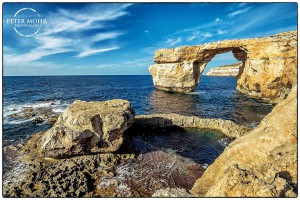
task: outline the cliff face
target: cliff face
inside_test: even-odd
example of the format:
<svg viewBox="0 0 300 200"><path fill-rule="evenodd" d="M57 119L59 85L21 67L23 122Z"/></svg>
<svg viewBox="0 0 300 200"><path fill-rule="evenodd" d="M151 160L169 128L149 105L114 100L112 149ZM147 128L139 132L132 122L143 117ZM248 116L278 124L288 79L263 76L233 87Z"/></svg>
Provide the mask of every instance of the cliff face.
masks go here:
<svg viewBox="0 0 300 200"><path fill-rule="evenodd" d="M239 73L240 67L244 64L240 62L237 63L233 63L235 64L221 66L213 68L208 71L206 75L209 76L231 76L236 77Z"/></svg>
<svg viewBox="0 0 300 200"><path fill-rule="evenodd" d="M195 196L224 197L228 196L235 197L270 197L274 196L279 197L295 197L297 194L297 85L295 85L286 99L277 105L270 114L265 117L261 122L258 127L245 135L237 139L226 148L225 150L205 172L202 177L197 180L191 191Z"/></svg>
<svg viewBox="0 0 300 200"><path fill-rule="evenodd" d="M237 78L237 89L244 94L247 94L255 98L260 98L273 103L277 103L281 101L286 97L295 81L297 76L297 31L293 31L262 38L258 38L238 40L227 40L219 42L207 43L202 45L192 46L184 46L171 49L160 49L155 52L154 60L157 64L150 66L149 71L153 78L153 82L156 88L167 91L180 92L186 93L194 91L200 81L201 76L208 62L217 54L229 52L231 51L237 60L242 61L242 65Z"/></svg>

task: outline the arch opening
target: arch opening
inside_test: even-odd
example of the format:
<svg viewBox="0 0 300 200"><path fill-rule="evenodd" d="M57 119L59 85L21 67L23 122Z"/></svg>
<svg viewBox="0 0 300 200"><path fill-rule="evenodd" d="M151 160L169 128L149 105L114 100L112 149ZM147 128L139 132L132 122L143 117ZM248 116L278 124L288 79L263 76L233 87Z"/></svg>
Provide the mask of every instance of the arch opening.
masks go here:
<svg viewBox="0 0 300 200"><path fill-rule="evenodd" d="M195 81L198 88L201 80L202 75L207 76L208 71L216 68L216 72L220 72L221 73L217 73L214 75L213 73L209 76L233 76L236 78L236 86L238 85L238 81L240 78L244 70L247 58L247 55L246 50L242 49L238 47L232 47L234 48L229 48L210 50L204 53L207 55L201 60L203 61L195 61L193 66ZM226 66L228 70L229 69L228 75L226 75ZM221 72L225 73L225 75L222 75ZM225 68L221 69L220 68L224 66ZM230 66L233 65L232 67Z"/></svg>

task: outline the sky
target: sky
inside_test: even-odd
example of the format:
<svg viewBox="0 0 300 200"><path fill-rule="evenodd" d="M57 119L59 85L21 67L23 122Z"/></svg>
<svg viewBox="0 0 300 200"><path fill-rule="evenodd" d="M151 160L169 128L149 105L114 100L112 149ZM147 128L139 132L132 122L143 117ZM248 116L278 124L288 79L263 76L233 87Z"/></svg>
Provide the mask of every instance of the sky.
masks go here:
<svg viewBox="0 0 300 200"><path fill-rule="evenodd" d="M4 3L3 8L3 76L57 75L149 75L148 67L152 64L155 51L162 48L173 48L178 46L203 44L204 43L229 39L239 39L266 36L297 29L297 3L136 3L132 4L118 3ZM16 33L13 24L8 24L7 20L13 18L16 12L23 8L31 8L37 11L42 19L46 19L47 23L42 24L37 34L30 37L24 37ZM214 67L237 62L230 51L230 53L216 55L208 64L204 73Z"/></svg>

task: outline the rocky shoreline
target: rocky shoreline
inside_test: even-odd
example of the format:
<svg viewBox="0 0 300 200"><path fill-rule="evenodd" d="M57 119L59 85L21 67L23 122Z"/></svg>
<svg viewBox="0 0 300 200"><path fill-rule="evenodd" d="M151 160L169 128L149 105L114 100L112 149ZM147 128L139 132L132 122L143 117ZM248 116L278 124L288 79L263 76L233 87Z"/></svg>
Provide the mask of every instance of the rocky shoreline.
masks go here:
<svg viewBox="0 0 300 200"><path fill-rule="evenodd" d="M81 197L111 197L115 196L124 197L146 197L164 195L177 191L179 195L192 196L189 192L196 180L201 177L205 169L200 164L176 154L159 150L138 155L119 152L113 153L121 146L123 139L123 134L127 131L137 131L144 129L170 127L176 126L181 127L206 128L219 130L231 137L239 137L247 132L247 128L227 120L215 119L204 119L173 114L159 115L143 115L134 117L134 112L127 100L112 100L103 102L90 102L76 101L59 116L57 121L52 128L45 132L41 132L33 135L23 144L12 145L4 147L4 158L6 165L4 172L4 196L9 197L68 197L72 196ZM119 133L117 148L111 148L108 144L117 144L106 139L118 139L113 134ZM108 143L100 154L97 148L103 147L103 139ZM112 124L111 120L116 120Z"/></svg>
<svg viewBox="0 0 300 200"><path fill-rule="evenodd" d="M185 92L193 90L198 83L207 62L217 53L232 51L235 57L242 61L245 69L238 77L237 88L254 97L265 98L277 105L273 109L255 128L251 129L228 120L203 118L173 114L156 114L135 116L134 110L129 101L120 99L98 102L74 101L59 117L49 110L26 108L20 113L11 115L12 118L32 119L37 123L44 122L54 124L49 130L32 135L25 143L3 147L3 197L173 197L296 197L298 193L297 166L297 96L296 61L297 31L292 31L265 38L230 41L206 44L198 46L159 50L155 54L156 64L149 68L153 77L154 85L159 89L170 91ZM217 130L234 140L214 162L206 168L190 159L169 151L159 150L138 154L122 152L124 136L132 131L142 133L143 128L154 130L167 127L207 129ZM265 44L257 50L257 43ZM273 51L280 43L281 49ZM35 117L45 115L42 119ZM269 47L272 51L266 51Z"/></svg>
<svg viewBox="0 0 300 200"><path fill-rule="evenodd" d="M296 114L290 114L296 111L296 87L295 85L288 98L276 106L272 112L262 121L258 127L252 130L227 120L215 119L203 119L196 117L190 117L174 114L166 114L144 115L133 117L134 112L127 100L114 100L103 102L88 102L76 101L61 115L56 123L50 130L32 135L26 143L4 147L4 161L11 165L4 171L3 182L3 193L5 197L152 197L167 197L174 196L178 197L205 196L294 196L297 183L296 176L296 134L295 130ZM221 130L225 134L237 140L229 145L216 161L206 169L189 159L162 151L155 151L139 155L111 151L99 153L90 151L90 148L85 148L86 151L71 151L68 145L81 147L85 144L90 144L91 140L82 140L80 134L71 142L61 143L67 146L58 149L67 149L68 155L58 154L56 158L45 153L44 143L56 145L58 141L63 141L68 134L68 130L61 132L58 127L62 126L70 128L77 124L80 129L72 129L73 137L76 132L86 134L87 130L96 130L111 135L117 131L107 132L106 120L117 119L121 115L120 125L114 125L122 136L128 130L152 129L177 126L182 127L205 128ZM257 178L250 177L261 177L277 180L261 191L262 185L257 183ZM260 163L270 163L269 172L261 168ZM232 178L236 178L234 183L240 186L234 189L230 186ZM282 126L275 129L272 124L278 124L278 120ZM85 119L95 124L87 127ZM89 109L97 105L100 109L93 109L93 114ZM128 128L122 128L126 122L130 122ZM247 177L247 184L243 183L243 176ZM291 178L285 177L284 172L288 173ZM99 117L98 121L93 120L95 115ZM251 167L245 166L244 163L249 163ZM84 116L84 118L77 117L75 120L74 116ZM53 130L58 131L58 136ZM283 163L289 164L283 167ZM99 145L104 143L94 143ZM121 108L122 112L117 111Z"/></svg>

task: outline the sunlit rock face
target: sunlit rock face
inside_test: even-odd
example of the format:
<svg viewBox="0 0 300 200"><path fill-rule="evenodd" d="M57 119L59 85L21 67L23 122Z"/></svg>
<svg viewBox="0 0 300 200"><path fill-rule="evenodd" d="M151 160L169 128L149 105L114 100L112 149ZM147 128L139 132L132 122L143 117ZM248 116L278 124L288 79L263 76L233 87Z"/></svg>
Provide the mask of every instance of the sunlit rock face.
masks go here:
<svg viewBox="0 0 300 200"><path fill-rule="evenodd" d="M221 66L213 68L208 71L206 75L209 76L229 76L236 77L239 73L240 67L244 64L240 62L237 63L233 63L235 64Z"/></svg>
<svg viewBox="0 0 300 200"><path fill-rule="evenodd" d="M157 64L150 66L149 71L153 78L153 82L156 88L166 91L187 93L195 90L200 81L203 72L208 62L217 54L229 52L231 51L236 59L243 62L237 77L237 90L254 98L260 98L273 103L277 103L281 101L286 97L295 81L297 76L297 31L290 31L267 37L237 40L228 40L210 43L194 46L183 46L172 49L160 49L155 52L154 60Z"/></svg>
<svg viewBox="0 0 300 200"><path fill-rule="evenodd" d="M57 121L52 128L45 132L39 141L40 145L40 151L45 157L58 158L84 154L113 152L119 148L123 141L123 132L133 123L134 115L134 111L131 106L130 102L120 99L115 99L107 101L88 102L77 100L72 104L59 116Z"/></svg>
<svg viewBox="0 0 300 200"><path fill-rule="evenodd" d="M208 167L203 176L196 181L191 191L195 196L218 197L296 197L297 195L297 100L297 85L296 83L290 92L287 98L275 106L272 112L265 117L260 123L258 127L231 143L220 156L216 159L214 163Z"/></svg>

